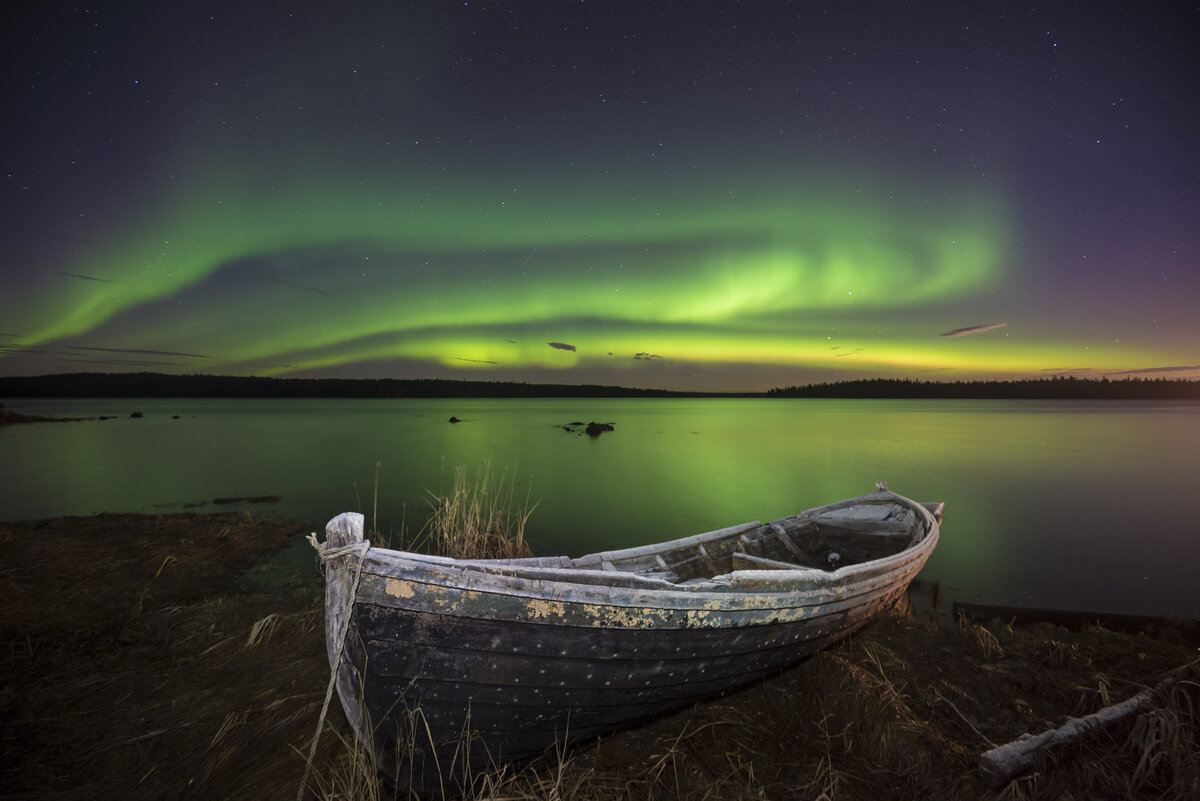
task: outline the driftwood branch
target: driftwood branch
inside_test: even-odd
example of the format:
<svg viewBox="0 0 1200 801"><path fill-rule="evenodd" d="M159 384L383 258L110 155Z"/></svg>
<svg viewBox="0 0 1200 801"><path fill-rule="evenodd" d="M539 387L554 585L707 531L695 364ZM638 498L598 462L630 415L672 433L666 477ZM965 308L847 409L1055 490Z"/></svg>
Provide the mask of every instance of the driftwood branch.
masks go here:
<svg viewBox="0 0 1200 801"><path fill-rule="evenodd" d="M958 716L977 736L994 749L997 745L983 734L967 716L962 713L951 701L935 689L934 692L935 697L949 706Z"/></svg>
<svg viewBox="0 0 1200 801"><path fill-rule="evenodd" d="M1040 750L1081 740L1093 733L1154 706L1158 698L1164 695L1200 663L1194 662L1173 671L1155 687L1143 690L1125 701L1105 707L1097 712L1081 718L1072 718L1056 729L1046 731L1039 735L1026 734L1016 740L983 753L979 759L978 768L982 779L989 787L999 787L1028 770L1033 764L1036 753Z"/></svg>

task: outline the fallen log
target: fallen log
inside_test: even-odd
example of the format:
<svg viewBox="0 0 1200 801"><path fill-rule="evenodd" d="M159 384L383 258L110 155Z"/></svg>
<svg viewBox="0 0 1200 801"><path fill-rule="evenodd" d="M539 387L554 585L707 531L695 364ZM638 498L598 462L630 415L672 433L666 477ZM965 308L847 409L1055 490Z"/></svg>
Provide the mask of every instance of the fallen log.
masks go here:
<svg viewBox="0 0 1200 801"><path fill-rule="evenodd" d="M1079 718L1070 718L1062 726L1036 735L1026 734L1011 742L991 749L980 756L978 766L981 778L989 787L998 788L1032 767L1037 751L1082 740L1093 733L1154 706L1157 700L1200 665L1198 660L1176 669L1154 687L1145 689L1125 701L1105 707L1095 713Z"/></svg>

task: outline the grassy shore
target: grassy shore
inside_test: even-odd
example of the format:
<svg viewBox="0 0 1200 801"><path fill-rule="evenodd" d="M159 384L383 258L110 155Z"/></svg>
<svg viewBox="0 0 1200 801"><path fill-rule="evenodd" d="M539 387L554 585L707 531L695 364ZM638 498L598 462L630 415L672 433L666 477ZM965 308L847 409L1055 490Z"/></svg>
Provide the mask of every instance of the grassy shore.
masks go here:
<svg viewBox="0 0 1200 801"><path fill-rule="evenodd" d="M279 556L318 526L239 515L101 516L0 524L3 650L0 654L0 797L11 799L278 799L295 797L328 677L323 628L322 583L316 566ZM756 687L546 761L515 776L510 771L479 778L479 799L761 799L1194 798L1200 783L1200 694L1194 681L1183 682L1165 707L1042 759L1032 773L994 791L977 779L976 757L991 745L1052 727L1126 697L1197 656L1196 647L1166 625L1154 637L1090 628L1079 632L1044 624L1013 628L1001 622L944 627L899 610L801 666ZM317 753L309 797L363 799L392 797L357 762L341 712L334 702Z"/></svg>

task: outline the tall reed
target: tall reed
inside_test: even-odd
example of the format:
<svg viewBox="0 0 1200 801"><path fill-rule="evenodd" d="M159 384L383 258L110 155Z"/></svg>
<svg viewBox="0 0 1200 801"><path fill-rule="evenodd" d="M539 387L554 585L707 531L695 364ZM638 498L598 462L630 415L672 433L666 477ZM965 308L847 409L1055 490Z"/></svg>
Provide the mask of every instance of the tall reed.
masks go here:
<svg viewBox="0 0 1200 801"><path fill-rule="evenodd" d="M530 503L528 492L523 500L516 495L515 465L511 472L506 468L496 477L491 461L484 461L470 480L465 465L456 466L452 490L444 494L429 493L430 515L418 539L425 539L431 552L455 558L510 558L530 556L532 552L525 538L525 526L536 505Z"/></svg>

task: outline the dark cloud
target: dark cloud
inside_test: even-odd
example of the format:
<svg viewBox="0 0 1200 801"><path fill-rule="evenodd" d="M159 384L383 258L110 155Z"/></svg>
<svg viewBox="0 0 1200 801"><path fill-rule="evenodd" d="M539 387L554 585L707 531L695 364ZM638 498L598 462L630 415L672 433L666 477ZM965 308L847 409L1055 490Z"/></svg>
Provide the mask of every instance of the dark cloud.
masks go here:
<svg viewBox="0 0 1200 801"><path fill-rule="evenodd" d="M115 353L145 354L209 359L213 357L204 355L191 353L145 349L108 348L104 347L84 346L67 346L68 349L73 350L95 351Z"/></svg>
<svg viewBox="0 0 1200 801"><path fill-rule="evenodd" d="M294 369L294 365L288 364L264 364L262 365L247 365L247 368L253 370L265 370L288 369Z"/></svg>
<svg viewBox="0 0 1200 801"><path fill-rule="evenodd" d="M86 280L99 282L112 283L117 283L110 279L101 278L87 275L61 271L58 271L60 275Z"/></svg>
<svg viewBox="0 0 1200 801"><path fill-rule="evenodd" d="M575 352L578 349L574 346L569 344L558 342L549 342L548 345L553 348L563 350Z"/></svg>
<svg viewBox="0 0 1200 801"><path fill-rule="evenodd" d="M634 355L634 360L655 360L664 358L659 355L646 352L642 352Z"/></svg>
<svg viewBox="0 0 1200 801"><path fill-rule="evenodd" d="M1040 371L1044 373L1062 374L1071 373L1075 373L1096 372L1095 368L1088 367L1080 368L1055 367L1053 368L1045 368Z"/></svg>
<svg viewBox="0 0 1200 801"><path fill-rule="evenodd" d="M332 296L332 293L312 285L288 280L274 276L262 276L260 280L270 283L294 288L324 296Z"/></svg>
<svg viewBox="0 0 1200 801"><path fill-rule="evenodd" d="M175 362L155 360L129 359L98 359L59 357L53 357L55 361L69 363L99 365L116 365L130 367L161 367L177 366Z"/></svg>
<svg viewBox="0 0 1200 801"><path fill-rule="evenodd" d="M995 323L991 324L984 324L960 328L945 332L938 335L940 337L957 337L971 335L1006 327L1008 323Z"/></svg>
<svg viewBox="0 0 1200 801"><path fill-rule="evenodd" d="M1134 369L1116 372L1109 374L1116 375L1130 375L1160 373L1173 372L1183 372L1200 370L1200 365L1181 365L1177 366L1168 366Z"/></svg>

